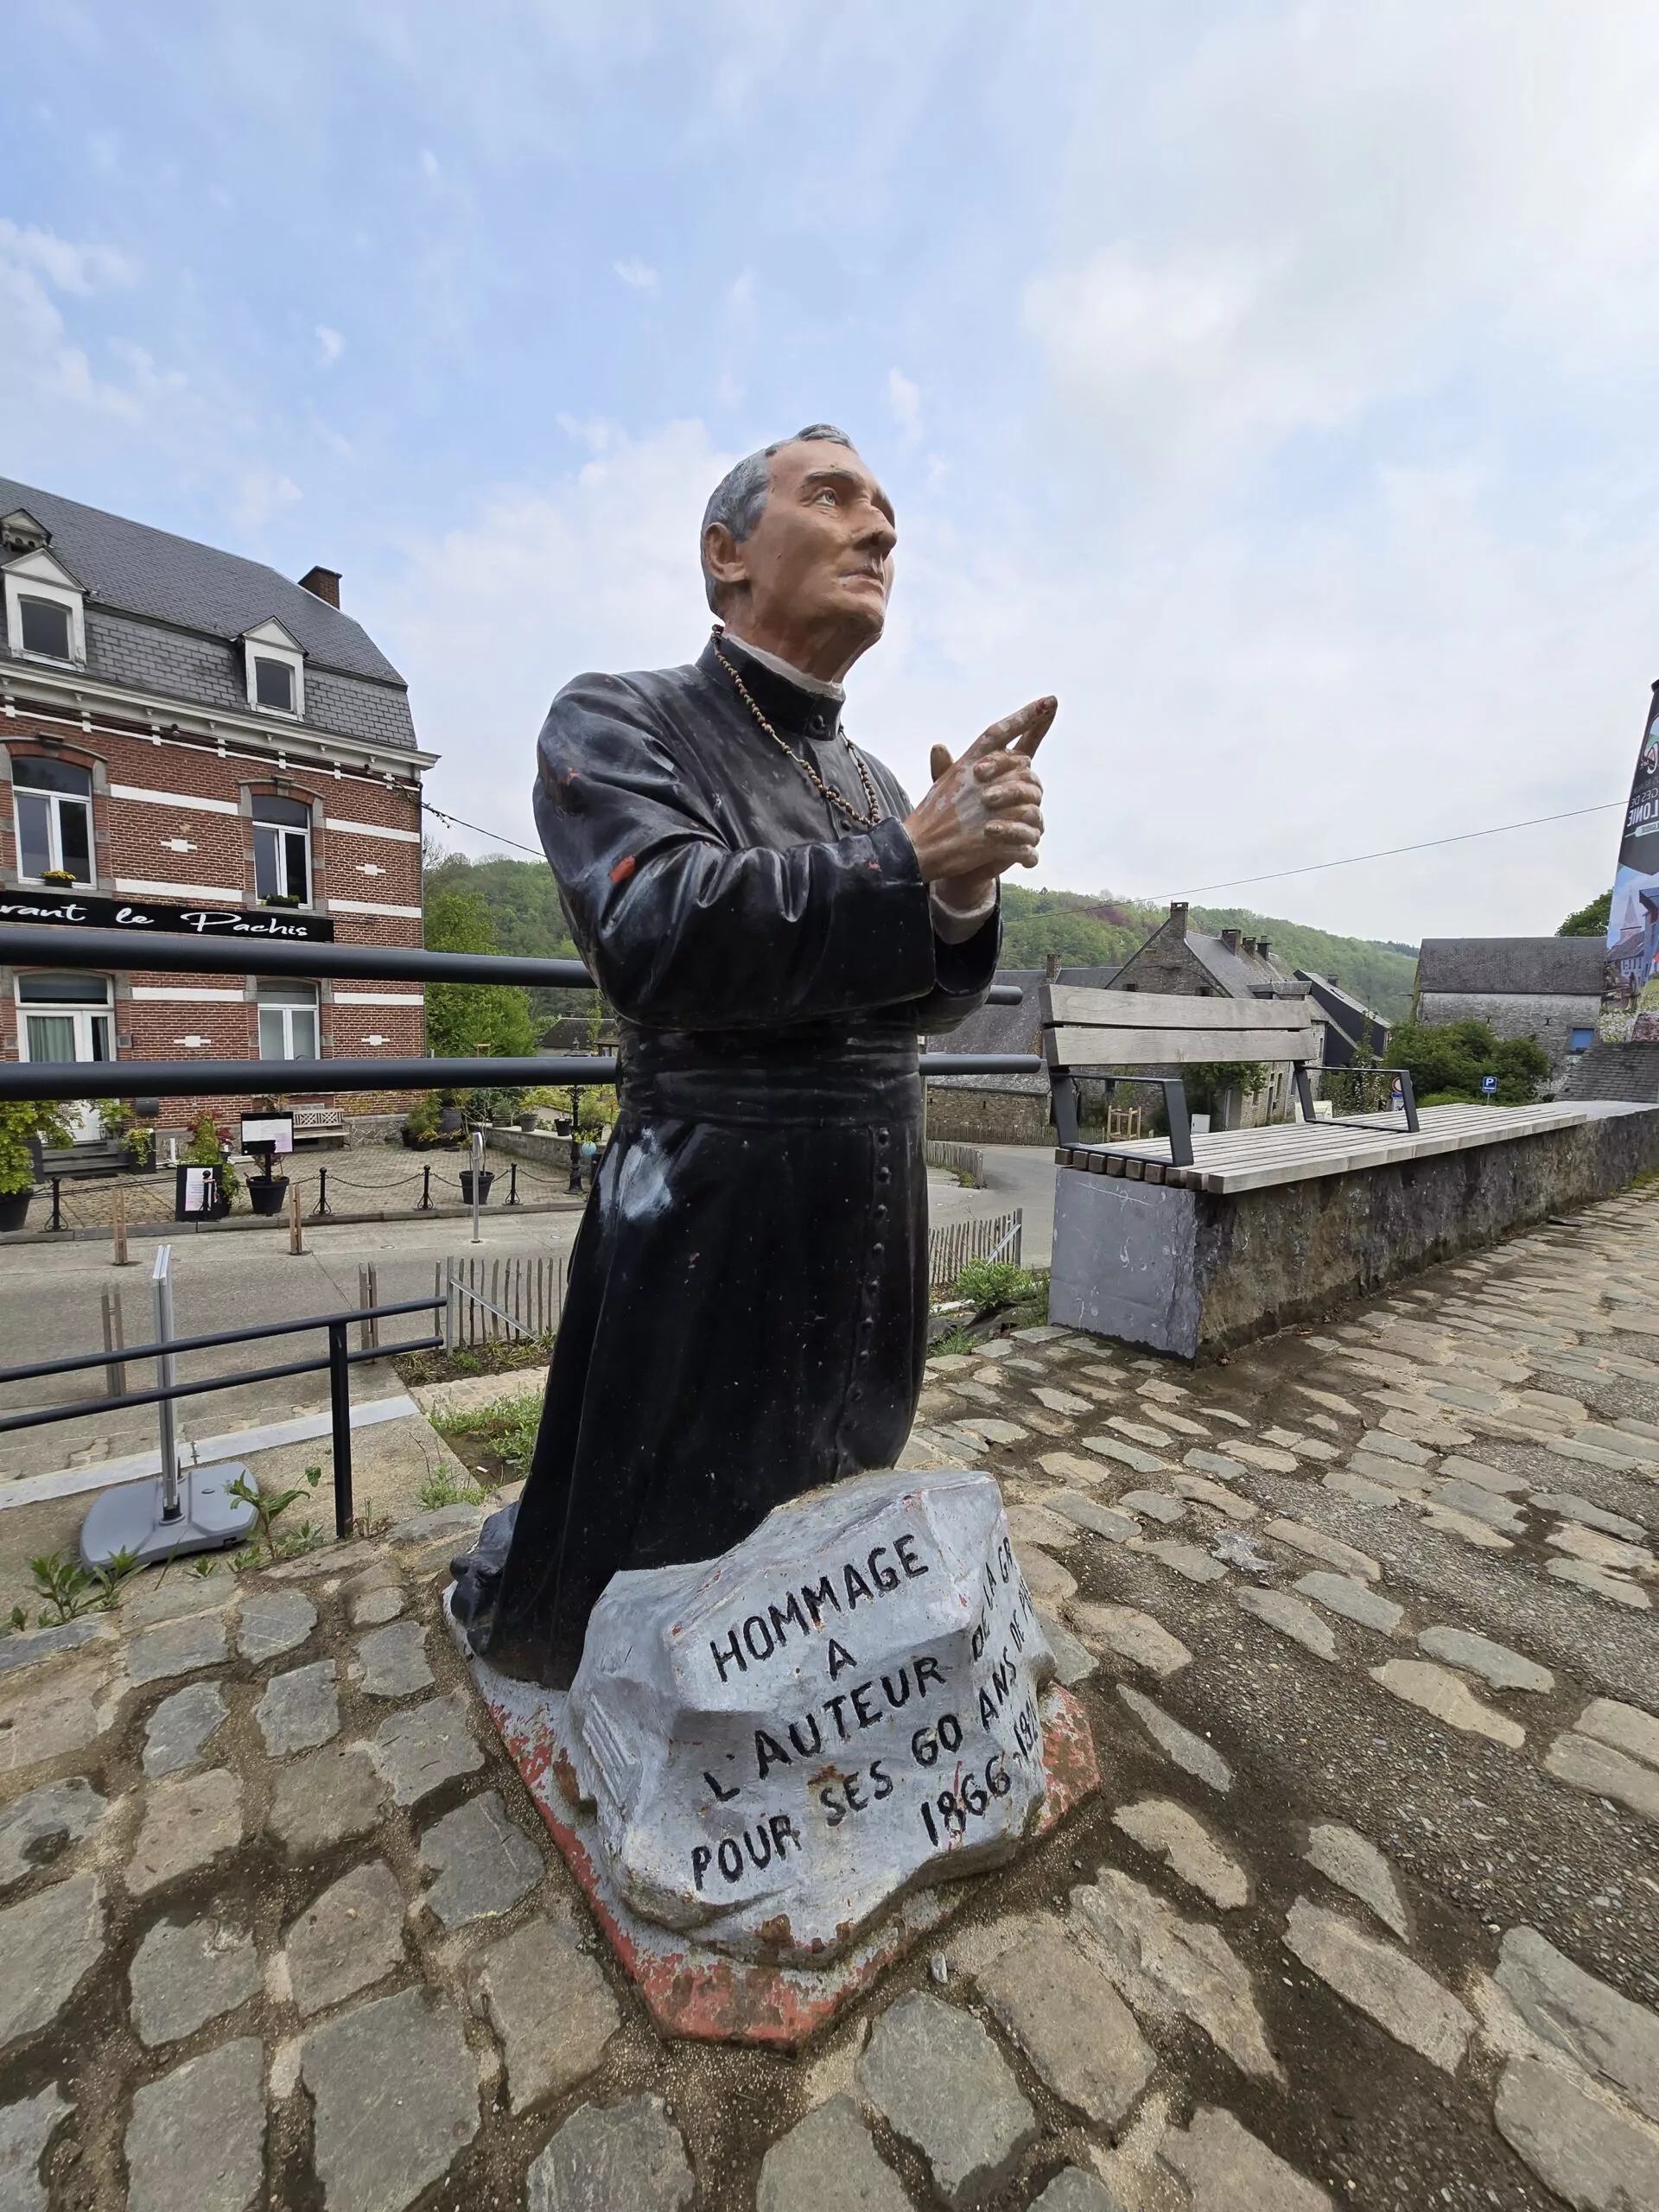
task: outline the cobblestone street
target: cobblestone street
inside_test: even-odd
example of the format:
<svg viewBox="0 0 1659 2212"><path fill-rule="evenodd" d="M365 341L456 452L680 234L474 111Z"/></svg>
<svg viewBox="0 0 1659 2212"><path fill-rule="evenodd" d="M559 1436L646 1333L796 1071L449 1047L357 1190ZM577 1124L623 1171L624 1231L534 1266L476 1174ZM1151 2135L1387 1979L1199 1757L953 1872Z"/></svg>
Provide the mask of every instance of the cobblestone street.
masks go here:
<svg viewBox="0 0 1659 2212"><path fill-rule="evenodd" d="M0 2205L3 2212L484 2206L823 2212L1039 2204L1052 2212L1315 2212L1318 2207L1659 2209L1659 1190L1640 1190L1358 1308L1193 1370L1046 1327L932 1361L906 1465L988 1465L1001 1478L1025 1573L1094 1729L1104 1789L1012 1870L979 1878L962 1913L797 2056L657 2039L484 1717L441 1620L447 1562L479 1520L462 1507L258 1574L152 1574L115 1615L0 1641Z"/></svg>

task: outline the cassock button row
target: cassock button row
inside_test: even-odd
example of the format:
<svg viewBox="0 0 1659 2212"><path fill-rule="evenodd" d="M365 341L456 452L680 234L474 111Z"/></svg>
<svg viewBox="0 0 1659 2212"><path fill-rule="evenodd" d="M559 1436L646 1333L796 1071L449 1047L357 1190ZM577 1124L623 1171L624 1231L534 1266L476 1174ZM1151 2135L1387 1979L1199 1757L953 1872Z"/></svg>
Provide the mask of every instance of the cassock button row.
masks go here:
<svg viewBox="0 0 1659 2212"><path fill-rule="evenodd" d="M872 1256L878 1260L884 1256L885 1246L883 1243L878 1241L872 1246Z"/></svg>
<svg viewBox="0 0 1659 2212"><path fill-rule="evenodd" d="M875 1179L879 1184L885 1185L891 1181L891 1170L884 1166L877 1169Z"/></svg>
<svg viewBox="0 0 1659 2212"><path fill-rule="evenodd" d="M890 1130L885 1127L879 1127L875 1133L878 1145L884 1147L890 1141Z"/></svg>

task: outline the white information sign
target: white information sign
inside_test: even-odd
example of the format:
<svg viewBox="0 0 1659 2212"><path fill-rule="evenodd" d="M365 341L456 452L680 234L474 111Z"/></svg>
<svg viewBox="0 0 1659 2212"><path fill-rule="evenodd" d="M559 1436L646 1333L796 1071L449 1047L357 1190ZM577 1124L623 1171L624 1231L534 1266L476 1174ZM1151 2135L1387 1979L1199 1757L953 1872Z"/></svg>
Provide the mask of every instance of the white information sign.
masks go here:
<svg viewBox="0 0 1659 2212"><path fill-rule="evenodd" d="M779 1506L753 1536L715 1561L617 1575L594 1610L562 1731L582 1797L593 1801L611 1880L638 1914L738 1955L776 1961L831 1958L898 1891L976 1871L1009 1858L1041 1813L1046 1790L1037 1694L1054 1669L1010 1541L998 1486L989 1474L950 1471L863 1476Z"/></svg>

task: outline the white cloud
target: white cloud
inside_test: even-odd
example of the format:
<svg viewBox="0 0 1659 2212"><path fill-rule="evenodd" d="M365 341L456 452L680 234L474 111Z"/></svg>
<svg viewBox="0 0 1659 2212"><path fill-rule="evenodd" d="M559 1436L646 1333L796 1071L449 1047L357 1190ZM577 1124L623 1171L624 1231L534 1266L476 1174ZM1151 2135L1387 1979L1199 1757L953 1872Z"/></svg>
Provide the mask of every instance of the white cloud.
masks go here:
<svg viewBox="0 0 1659 2212"><path fill-rule="evenodd" d="M529 803L537 734L554 692L582 669L656 666L696 658L709 626L696 556L701 513L709 490L735 457L715 449L702 423L688 420L636 439L601 421L563 425L584 451L576 465L551 484L501 487L483 502L476 519L435 541L413 541L402 580L369 588L362 618L409 679L419 739L445 756L430 785L434 803L535 846Z"/></svg>
<svg viewBox="0 0 1659 2212"><path fill-rule="evenodd" d="M338 361L345 349L346 340L339 331L323 324L317 324L315 334L318 345L320 365L329 369Z"/></svg>
<svg viewBox="0 0 1659 2212"><path fill-rule="evenodd" d="M912 442L918 434L920 423L920 388L896 367L889 368L887 383L888 404L893 419L906 443Z"/></svg>
<svg viewBox="0 0 1659 2212"><path fill-rule="evenodd" d="M637 257L613 263L613 271L624 284L632 289L645 290L654 290L658 284L658 271Z"/></svg>
<svg viewBox="0 0 1659 2212"><path fill-rule="evenodd" d="M239 526L257 532L282 510L299 501L303 497L300 488L288 475L271 469L250 472L239 480L238 500L232 512Z"/></svg>
<svg viewBox="0 0 1659 2212"><path fill-rule="evenodd" d="M1649 120L1659 84L1659 17L1648 10L1521 10L1488 0L1433 10L1360 10L1313 0L1189 42L1154 97L1134 189L1104 188L1097 86L1084 74L1067 194L1069 249L1033 276L1024 315L1076 412L1128 455L1180 467L1265 448L1297 429L1328 429L1450 372L1484 378L1522 346L1543 365L1644 359L1659 329L1659 169Z"/></svg>

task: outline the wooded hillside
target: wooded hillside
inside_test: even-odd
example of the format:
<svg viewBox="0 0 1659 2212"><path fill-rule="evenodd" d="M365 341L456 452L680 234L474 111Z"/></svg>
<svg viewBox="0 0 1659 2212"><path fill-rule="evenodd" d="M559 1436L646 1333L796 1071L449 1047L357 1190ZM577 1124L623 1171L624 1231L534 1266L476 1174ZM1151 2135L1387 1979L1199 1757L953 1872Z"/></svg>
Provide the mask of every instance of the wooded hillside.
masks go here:
<svg viewBox="0 0 1659 2212"><path fill-rule="evenodd" d="M1102 894L1033 890L1009 882L1004 886L1004 966L1040 968L1047 953L1058 953L1067 965L1122 965L1165 918L1165 911ZM1288 964L1336 975L1342 985L1392 1022L1408 1014L1416 948L1342 936L1239 908L1193 908L1192 921L1208 931L1236 925L1251 937L1264 937ZM482 896L489 908L501 952L540 957L575 957L550 872L537 861L496 857L475 861L457 855L428 859L427 899L443 890L465 890ZM531 1000L538 1019L584 1009L579 995L536 992Z"/></svg>

